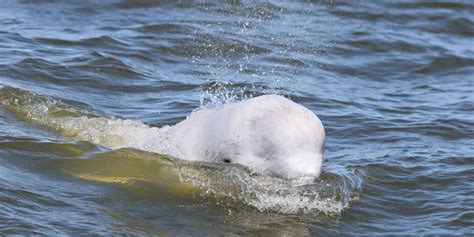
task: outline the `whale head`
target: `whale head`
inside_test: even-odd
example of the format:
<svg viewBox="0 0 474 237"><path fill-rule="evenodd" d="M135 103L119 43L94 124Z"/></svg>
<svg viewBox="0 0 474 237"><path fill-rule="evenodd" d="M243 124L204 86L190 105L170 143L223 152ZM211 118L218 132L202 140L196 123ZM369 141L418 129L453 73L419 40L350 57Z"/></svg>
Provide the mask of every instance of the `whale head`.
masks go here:
<svg viewBox="0 0 474 237"><path fill-rule="evenodd" d="M211 150L217 151L215 157L226 163L238 163L270 175L287 179L291 179L304 176L317 177L321 174L322 168L325 133L323 125L319 118L310 110L281 96L273 95L264 95L229 105L225 105L214 114L214 118L210 120L209 127L212 131L209 141Z"/></svg>

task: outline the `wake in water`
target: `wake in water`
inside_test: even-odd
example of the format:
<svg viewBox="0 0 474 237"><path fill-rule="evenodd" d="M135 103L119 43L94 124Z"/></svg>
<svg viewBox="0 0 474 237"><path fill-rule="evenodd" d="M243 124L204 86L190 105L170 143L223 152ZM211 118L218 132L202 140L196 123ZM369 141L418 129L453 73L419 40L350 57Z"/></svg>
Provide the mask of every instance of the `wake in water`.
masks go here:
<svg viewBox="0 0 474 237"><path fill-rule="evenodd" d="M190 184L216 196L227 197L263 211L277 211L283 213L307 213L322 212L328 214L339 213L349 206L350 202L358 198L361 189L362 181L360 174L340 175L327 172L318 177L302 180L296 179L288 180L266 175L258 170L249 168L238 164L230 164L202 161L193 161L178 159L190 157L177 143L177 141L189 142L189 138L183 138L186 130L193 129L194 124L184 122L174 126L165 126L160 128L152 127L136 121L107 118L82 108L70 105L64 102L19 89L5 87L0 90L0 106L14 113L21 118L34 124L47 127L70 139L88 141L112 149L121 149L114 151L108 151L98 157L130 157L137 162L151 156L154 162L152 166L158 175L138 175L145 181L157 183L160 187L171 186L180 191L178 182L170 182L167 177L174 177L182 183ZM81 178L105 182L121 183L136 179L125 175L116 176L124 171L116 170L111 173L102 173L96 170L90 170L98 166L67 166L66 170ZM191 115L195 117L206 116L212 109L201 109ZM98 159L95 155L89 159L70 162L93 162ZM109 167L113 161L124 162L117 158L106 163ZM171 154L177 158L166 156L158 154ZM154 152L150 155L143 151ZM72 167L84 167L79 169ZM133 164L130 169L134 169Z"/></svg>

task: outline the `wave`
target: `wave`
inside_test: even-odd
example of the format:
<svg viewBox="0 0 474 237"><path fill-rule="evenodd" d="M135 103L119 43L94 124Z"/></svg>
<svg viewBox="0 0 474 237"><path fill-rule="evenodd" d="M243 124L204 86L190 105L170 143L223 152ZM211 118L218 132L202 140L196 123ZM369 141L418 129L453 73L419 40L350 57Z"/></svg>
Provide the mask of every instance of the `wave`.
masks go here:
<svg viewBox="0 0 474 237"><path fill-rule="evenodd" d="M87 141L113 150L100 151L86 154L85 157L62 159L58 161L62 169L78 178L127 186L137 190L163 190L174 197L191 197L197 192L205 196L215 198L219 204L229 206L242 205L265 211L292 214L310 214L321 213L329 215L339 214L357 200L362 188L362 175L356 171L343 174L325 172L317 179L299 179L287 180L265 175L238 164L230 164L201 161L189 161L173 157L165 154L180 154L170 141L176 136L173 126L152 127L137 121L108 118L82 107L73 106L63 101L15 88L5 87L0 90L0 107L12 112L25 121L51 129L69 139Z"/></svg>
<svg viewBox="0 0 474 237"><path fill-rule="evenodd" d="M164 23L160 24L151 24L140 26L134 29L138 32L146 33L161 34L184 34L182 35L191 34L198 29L196 28L185 25L175 24Z"/></svg>
<svg viewBox="0 0 474 237"><path fill-rule="evenodd" d="M71 47L75 46L92 47L99 47L103 48L112 47L119 47L117 46L127 47L128 44L118 39L111 36L100 36L96 37L74 40L68 39L62 39L42 37L35 38L39 43L42 43L57 46L67 46Z"/></svg>
<svg viewBox="0 0 474 237"><path fill-rule="evenodd" d="M339 214L358 198L362 183L360 174L356 173L347 176L330 173L325 173L317 180L307 181L295 180L291 181L264 175L238 164L224 164L212 162L194 161L183 160L168 156L129 148L121 149L90 154L84 159L63 159L59 160L60 167L68 173L76 177L88 180L119 185L126 187L141 194L157 197L170 196L176 200L184 200L193 201L195 196L210 198L220 205L228 207L251 207L263 212L277 212L287 214L317 214L321 213L329 215Z"/></svg>

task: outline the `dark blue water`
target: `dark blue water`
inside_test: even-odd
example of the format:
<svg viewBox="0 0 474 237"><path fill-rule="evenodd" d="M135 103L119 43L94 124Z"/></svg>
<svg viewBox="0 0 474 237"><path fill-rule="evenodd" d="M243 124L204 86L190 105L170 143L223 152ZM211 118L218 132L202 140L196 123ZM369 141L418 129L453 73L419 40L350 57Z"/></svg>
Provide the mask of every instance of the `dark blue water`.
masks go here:
<svg viewBox="0 0 474 237"><path fill-rule="evenodd" d="M333 1L255 2L235 1L211 3L137 0L133 1L7 1L0 2L0 86L0 148L0 233L59 235L93 234L106 235L127 233L141 235L261 235L276 236L384 234L425 234L468 235L474 233L474 7L472 2L379 1L375 2ZM324 172L321 182L334 185L334 190L314 191L332 195L306 205L304 197L294 196L282 198L288 205L263 198L256 188L268 178L256 177L242 183L230 183L232 192L223 184L194 185L202 188L181 187L178 180L162 182L169 173L157 169L169 165L161 156L132 149L113 150L90 137L71 135L76 122L85 117L98 117L100 122L116 124L108 132L95 123L90 127L75 128L105 136L118 129L133 136L141 134L131 128L125 119L155 127L172 125L185 119L194 109L211 104L245 99L264 94L281 94L318 114L326 129ZM197 169L193 181L223 179L211 172L221 168L212 166ZM237 168L238 177L248 177L245 169ZM271 181L268 187L281 188L279 181ZM185 164L184 169L194 170L196 166ZM243 192L238 186L251 189Z"/></svg>

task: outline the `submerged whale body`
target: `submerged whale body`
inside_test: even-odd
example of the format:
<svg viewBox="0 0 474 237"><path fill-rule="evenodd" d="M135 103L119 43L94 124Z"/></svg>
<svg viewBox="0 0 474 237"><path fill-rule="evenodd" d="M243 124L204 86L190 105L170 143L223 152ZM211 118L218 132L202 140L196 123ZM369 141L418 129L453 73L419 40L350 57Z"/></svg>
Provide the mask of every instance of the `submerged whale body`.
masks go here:
<svg viewBox="0 0 474 237"><path fill-rule="evenodd" d="M212 108L201 109L194 112L183 121L173 126L174 134L171 138L179 154L175 154L180 158L192 160L206 160L241 164L271 175L289 179L304 176L319 177L322 167L322 156L325 137L324 127L318 117L308 109L281 96L273 95L264 95L236 103L227 104Z"/></svg>
<svg viewBox="0 0 474 237"><path fill-rule="evenodd" d="M151 127L138 121L107 118L66 104L61 101L11 87L0 88L0 108L5 108L15 113L20 117L35 124L48 127L67 137L77 140L85 140L112 149L129 147L152 152L169 155L182 159L238 163L267 174L290 179L302 176L318 177L321 172L323 147L325 139L324 127L316 115L306 108L280 96L274 95L265 95L234 103L196 110L183 121L173 126Z"/></svg>

